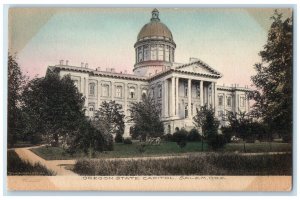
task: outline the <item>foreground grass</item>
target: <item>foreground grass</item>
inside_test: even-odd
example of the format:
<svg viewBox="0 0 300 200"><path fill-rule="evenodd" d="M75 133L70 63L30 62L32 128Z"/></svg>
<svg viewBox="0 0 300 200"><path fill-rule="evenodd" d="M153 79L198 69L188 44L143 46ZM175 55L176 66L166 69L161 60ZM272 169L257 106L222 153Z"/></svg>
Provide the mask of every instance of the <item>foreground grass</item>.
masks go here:
<svg viewBox="0 0 300 200"><path fill-rule="evenodd" d="M73 171L81 175L89 175L112 176L118 175L121 176L148 175L148 176L155 175L291 175L292 171L292 158L291 154L261 155L252 156L252 155L245 156L237 154L227 153L208 153L200 155L184 157L184 158L153 159L123 160L125 159L119 160L95 159L91 160L78 160L75 165Z"/></svg>
<svg viewBox="0 0 300 200"><path fill-rule="evenodd" d="M38 163L33 165L27 162L20 159L20 158L15 151L11 150L10 149L7 153L7 174L10 175L15 175L20 176L31 175L46 176L50 176L55 175L54 172L50 171L40 164Z"/></svg>
<svg viewBox="0 0 300 200"><path fill-rule="evenodd" d="M96 152L94 158L113 158L136 157L163 156L168 155L178 155L186 153L198 152L202 152L201 142L188 142L186 147L182 149L174 142L165 142L160 145L156 146L145 146L145 152L142 153L138 150L139 144L137 141L132 144L114 144L114 150L106 152ZM42 147L38 148L31 149L34 153L43 158L47 160L63 160L85 158L86 156L84 153L79 151L72 155L65 152L62 148L58 147ZM291 152L292 148L291 144L285 143L277 143L273 142L270 149L269 143L246 143L246 150L248 153L259 152ZM218 152L244 152L244 147L242 143L229 143L222 149ZM207 143L204 143L204 151L206 152L213 151L208 147Z"/></svg>

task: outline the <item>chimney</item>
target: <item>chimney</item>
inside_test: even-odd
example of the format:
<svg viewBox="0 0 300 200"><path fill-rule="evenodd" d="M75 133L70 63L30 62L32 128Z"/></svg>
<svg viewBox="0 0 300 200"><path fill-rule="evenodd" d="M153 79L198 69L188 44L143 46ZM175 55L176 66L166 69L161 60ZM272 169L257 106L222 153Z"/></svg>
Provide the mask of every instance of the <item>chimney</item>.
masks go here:
<svg viewBox="0 0 300 200"><path fill-rule="evenodd" d="M198 58L190 57L189 61L191 62L195 62L200 60Z"/></svg>
<svg viewBox="0 0 300 200"><path fill-rule="evenodd" d="M101 71L101 67L97 67L96 70L97 71Z"/></svg>
<svg viewBox="0 0 300 200"><path fill-rule="evenodd" d="M84 63L82 61L81 63L81 67L83 68L84 67Z"/></svg>
<svg viewBox="0 0 300 200"><path fill-rule="evenodd" d="M65 60L60 60L60 65L63 65L63 61Z"/></svg>
<svg viewBox="0 0 300 200"><path fill-rule="evenodd" d="M88 63L86 63L85 66L85 68L88 68Z"/></svg>
<svg viewBox="0 0 300 200"><path fill-rule="evenodd" d="M70 61L66 60L66 64L68 67L68 62Z"/></svg>

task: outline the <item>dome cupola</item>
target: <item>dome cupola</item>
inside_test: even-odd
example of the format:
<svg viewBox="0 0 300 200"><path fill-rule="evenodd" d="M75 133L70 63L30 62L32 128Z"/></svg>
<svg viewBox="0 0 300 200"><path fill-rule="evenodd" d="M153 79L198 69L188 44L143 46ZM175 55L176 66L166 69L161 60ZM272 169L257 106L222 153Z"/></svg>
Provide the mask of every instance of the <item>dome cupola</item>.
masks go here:
<svg viewBox="0 0 300 200"><path fill-rule="evenodd" d="M149 23L145 24L140 31L137 37L137 41L134 46L136 53L136 62L134 68L134 73L143 76L151 76L170 67L174 61L174 53L176 46L175 42L173 41L173 37L171 32L165 24L160 21L159 15L159 11L155 8L152 12L152 17Z"/></svg>

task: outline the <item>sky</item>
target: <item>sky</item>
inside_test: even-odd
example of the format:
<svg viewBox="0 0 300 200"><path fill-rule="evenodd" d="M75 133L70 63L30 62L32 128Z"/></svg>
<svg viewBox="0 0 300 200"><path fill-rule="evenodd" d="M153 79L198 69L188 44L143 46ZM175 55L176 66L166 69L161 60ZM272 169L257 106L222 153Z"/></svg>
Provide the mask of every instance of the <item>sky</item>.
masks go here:
<svg viewBox="0 0 300 200"><path fill-rule="evenodd" d="M88 63L89 68L101 67L102 69L115 68L118 72L126 70L132 72L135 60L134 44L141 27L150 21L152 8L11 8L9 12L9 52L17 53L18 61L23 72L32 78L36 75L40 77L45 75L47 67L58 64L60 59L69 60L69 65L80 66L81 62ZM166 24L173 34L173 38L177 46L175 52L175 62L182 63L187 63L190 57L198 58L222 73L223 77L218 80L218 85L224 85L239 84L242 88L246 85L251 86L250 76L255 75L254 64L261 61L259 54L267 40L267 35L272 21L270 19L275 9L270 8L158 8L161 21ZM284 18L291 15L291 9L278 9L284 13Z"/></svg>

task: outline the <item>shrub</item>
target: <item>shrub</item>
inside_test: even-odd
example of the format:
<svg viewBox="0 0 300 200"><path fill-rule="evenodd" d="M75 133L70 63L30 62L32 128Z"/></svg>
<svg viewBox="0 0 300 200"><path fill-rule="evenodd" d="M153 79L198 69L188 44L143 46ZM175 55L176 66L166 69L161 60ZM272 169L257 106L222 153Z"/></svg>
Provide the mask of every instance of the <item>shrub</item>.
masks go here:
<svg viewBox="0 0 300 200"><path fill-rule="evenodd" d="M117 133L115 138L115 142L118 143L123 143L124 138L123 137L121 134Z"/></svg>
<svg viewBox="0 0 300 200"><path fill-rule="evenodd" d="M184 157L163 159L138 159L134 160L132 159L125 160L119 159L109 160L105 159L83 160L77 161L74 166L74 171L80 175L84 176L156 176L163 176L178 175L182 176L187 175L235 175L292 175L292 158L291 154L268 155L250 155L246 156L237 154L227 153L208 153L204 154Z"/></svg>
<svg viewBox="0 0 300 200"><path fill-rule="evenodd" d="M208 144L213 148L211 149L217 150L215 149L223 148L226 143L226 139L224 135L220 134L210 134L209 136L208 134L207 141L208 139Z"/></svg>
<svg viewBox="0 0 300 200"><path fill-rule="evenodd" d="M132 144L132 140L130 138L126 138L125 140L124 138L124 144Z"/></svg>
<svg viewBox="0 0 300 200"><path fill-rule="evenodd" d="M163 136L162 138L166 141L173 141L173 137L172 134L169 133L164 135Z"/></svg>
<svg viewBox="0 0 300 200"><path fill-rule="evenodd" d="M188 133L185 129L182 128L181 130L177 131L173 134L173 141L177 143L178 146L182 148L186 146L186 142Z"/></svg>
<svg viewBox="0 0 300 200"><path fill-rule="evenodd" d="M188 132L187 140L190 141L200 141L201 139L201 137L198 130L196 128L192 128L194 129L191 129L189 133Z"/></svg>
<svg viewBox="0 0 300 200"><path fill-rule="evenodd" d="M231 127L223 127L221 128L222 134L223 134L225 138L227 143L230 143L231 141L231 139L234 135L233 131Z"/></svg>

